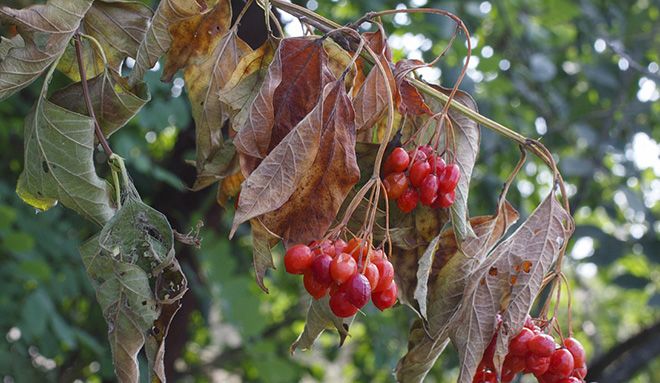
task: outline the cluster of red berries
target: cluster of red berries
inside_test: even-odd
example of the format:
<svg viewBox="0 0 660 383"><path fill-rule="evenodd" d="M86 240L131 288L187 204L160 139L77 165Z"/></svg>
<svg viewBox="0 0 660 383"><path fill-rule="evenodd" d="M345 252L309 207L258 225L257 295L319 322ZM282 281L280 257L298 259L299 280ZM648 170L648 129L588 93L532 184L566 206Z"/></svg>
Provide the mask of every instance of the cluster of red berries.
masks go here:
<svg viewBox="0 0 660 383"><path fill-rule="evenodd" d="M407 213L415 209L419 202L432 208L446 208L452 205L455 199L455 190L460 177L460 168L455 164L448 164L428 145L423 145L407 153L402 147L396 147L387 158L383 167L384 184L389 200L396 200L400 210Z"/></svg>
<svg viewBox="0 0 660 383"><path fill-rule="evenodd" d="M503 364L501 382L506 383L512 381L518 373L531 373L537 378L539 383L582 383L587 373L585 350L579 341L571 337L564 339L563 346L556 344L553 337L542 332L540 328L533 323L532 319L528 317L524 327L520 333L510 341L507 355ZM497 383L493 360L496 344L496 334L491 341L486 350L472 383Z"/></svg>
<svg viewBox="0 0 660 383"><path fill-rule="evenodd" d="M329 293L330 297L329 305L333 313L339 317L350 317L371 300L377 308L382 311L394 305L397 298L398 288L394 280L394 268L384 255L382 250L373 249L368 242L354 237L347 243L340 239L332 241L326 240L319 242L313 242L309 245L299 244L290 247L285 254L284 261L286 272L293 274L302 274L304 287L313 298L318 300Z"/></svg>

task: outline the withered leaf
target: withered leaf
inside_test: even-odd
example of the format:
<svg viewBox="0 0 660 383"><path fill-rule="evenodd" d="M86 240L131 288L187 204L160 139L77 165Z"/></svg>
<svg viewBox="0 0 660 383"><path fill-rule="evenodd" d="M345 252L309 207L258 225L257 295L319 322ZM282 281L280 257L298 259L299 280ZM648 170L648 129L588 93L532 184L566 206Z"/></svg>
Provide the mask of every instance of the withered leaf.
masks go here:
<svg viewBox="0 0 660 383"><path fill-rule="evenodd" d="M419 60L413 59L397 60L394 71L397 86L401 99L399 106L399 110L402 114L417 115L431 115L433 114L428 105L427 105L418 89L410 83L406 77L408 73L415 69L424 67L426 64Z"/></svg>
<svg viewBox="0 0 660 383"><path fill-rule="evenodd" d="M78 28L81 20L92 4L91 0L72 1L68 0L51 0L46 4L33 5L27 8L18 10L4 6L0 7L0 22L15 25L19 34L23 40L23 44L16 44L9 48L4 57L0 58L0 101L27 86L42 74L45 69L56 61L63 53L69 41ZM7 43L5 38L1 44Z"/></svg>
<svg viewBox="0 0 660 383"><path fill-rule="evenodd" d="M452 342L458 350L461 361L459 383L468 383L472 381L476 368L482 357L484 351L496 330L496 314L501 311L503 318L502 326L504 330L499 334L508 347L508 338L511 334L509 330L520 329L541 285L542 280L572 233L572 219L557 200L553 190L520 227L508 238L494 248L491 255L470 275L463 294L461 306L452 321L453 323L449 330ZM526 260L532 262L532 268L529 273L518 273L515 266ZM499 363L503 362L502 348L499 348ZM519 278L513 285L511 282L511 275L515 275ZM488 272L493 268L498 269L497 273Z"/></svg>
<svg viewBox="0 0 660 383"><path fill-rule="evenodd" d="M271 268L275 268L272 257L271 250L274 245L278 242L278 239L270 234L257 219L250 220L252 230L253 256L253 263L255 271L255 275L257 283L262 290L267 293L269 292L263 281L267 269Z"/></svg>
<svg viewBox="0 0 660 383"><path fill-rule="evenodd" d="M337 330L340 336L340 346L348 335L348 331L349 325L352 321L352 317L343 319L335 316L330 309L329 304L329 297L325 296L319 300L312 300L309 307L304 329L295 342L291 345L290 350L292 355L298 347L305 350L310 348L318 337L324 330L333 328Z"/></svg>

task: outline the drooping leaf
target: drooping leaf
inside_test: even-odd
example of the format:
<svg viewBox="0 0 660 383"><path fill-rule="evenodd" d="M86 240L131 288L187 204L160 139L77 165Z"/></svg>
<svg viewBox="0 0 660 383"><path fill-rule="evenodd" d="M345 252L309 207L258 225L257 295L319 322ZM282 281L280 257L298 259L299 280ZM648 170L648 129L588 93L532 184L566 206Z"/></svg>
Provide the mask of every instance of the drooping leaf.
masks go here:
<svg viewBox="0 0 660 383"><path fill-rule="evenodd" d="M236 150L232 140L228 139L223 141L210 152L204 162L202 168L198 171L197 176L191 190L196 191L200 190L233 174L238 168L238 159L236 155Z"/></svg>
<svg viewBox="0 0 660 383"><path fill-rule="evenodd" d="M129 76L129 83L134 84L143 77L144 73L155 65L159 58L169 50L172 43L172 37L169 30L170 26L174 24L201 14L203 10L199 3L195 1L185 0L162 0L155 12L145 36L140 43L137 54L135 58L136 61L132 71Z"/></svg>
<svg viewBox="0 0 660 383"><path fill-rule="evenodd" d="M407 74L415 69L425 67L425 63L419 60L413 59L406 59L397 61L394 71L394 76L396 80L397 88L401 98L401 101L399 105L399 110L402 114L415 115L431 115L433 114L429 107L424 100L423 97L417 88L413 86L407 78L406 79Z"/></svg>
<svg viewBox="0 0 660 383"><path fill-rule="evenodd" d="M148 361L149 366L150 382L155 383L166 382L164 363L165 349L165 339L168 333L171 322L174 316L181 307L181 302L176 302L162 305L159 317L154 322L145 343L145 351Z"/></svg>
<svg viewBox="0 0 660 383"><path fill-rule="evenodd" d="M16 192L25 202L41 210L47 210L60 201L65 206L77 212L87 219L99 225L105 224L115 213L111 195L112 188L96 174L93 160L94 148L94 121L90 118L63 108L49 101L45 98L54 67L50 67L41 94L33 110L25 119L24 132L24 169L19 177Z"/></svg>
<svg viewBox="0 0 660 383"><path fill-rule="evenodd" d="M518 218L517 212L508 203L504 203L496 215L477 217L470 219L475 231L475 237L466 239L459 249L455 234L451 229L443 231L439 238L436 252L434 253L426 289L427 320L412 328L409 337L408 353L399 361L397 368L397 380L403 382L421 382L444 349L449 338L448 328L452 324L450 320L459 308L465 286L472 271L483 261L487 254L508 229ZM419 300L424 298L420 295ZM417 290L421 290L418 285Z"/></svg>
<svg viewBox="0 0 660 383"><path fill-rule="evenodd" d="M150 99L149 89L144 82L138 82L134 88L130 89L127 80L111 69L107 69L98 76L88 81L89 93L97 120L106 137L111 135L131 120ZM83 96L82 85L78 82L56 92L50 97L53 103L77 113L87 115L87 106Z"/></svg>
<svg viewBox="0 0 660 383"><path fill-rule="evenodd" d="M423 319L427 318L426 302L428 290L428 282L429 276L433 262L433 258L438 247L441 236L440 234L431 241L418 262L417 277L417 285L413 294L414 298L417 302L419 307L419 311Z"/></svg>
<svg viewBox="0 0 660 383"><path fill-rule="evenodd" d="M346 73L344 77L347 90L350 89L354 81L357 70L357 66L355 63L350 67L352 55L331 39L324 39L324 48L328 56L328 67L336 78L340 78L346 70Z"/></svg>
<svg viewBox="0 0 660 383"><path fill-rule="evenodd" d="M45 4L41 4L18 10L4 6L0 7L0 23L14 24L25 45L13 45L0 61L0 101L27 86L43 73L54 62L62 55L69 41L78 28L81 20L92 4L91 0L50 0Z"/></svg>
<svg viewBox="0 0 660 383"><path fill-rule="evenodd" d="M520 227L508 238L494 248L491 255L470 275L463 294L461 306L449 331L452 342L458 350L461 361L459 383L470 383L486 347L492 338L497 328L496 314L501 311L503 318L501 335L508 346L509 330L521 329L525 317L537 294L542 280L572 233L571 226L572 219L557 200L553 190ZM532 266L527 273L521 266L524 261L531 262ZM500 354L500 364L504 357Z"/></svg>
<svg viewBox="0 0 660 383"><path fill-rule="evenodd" d="M253 219L251 220L253 251L253 262L255 273L257 283L262 290L267 293L269 292L263 281L267 269L275 267L272 259L271 248L279 241L267 231L257 219Z"/></svg>
<svg viewBox="0 0 660 383"><path fill-rule="evenodd" d="M81 32L94 38L102 45L107 61L107 66L118 73L123 60L127 57L136 58L140 43L145 37L149 22L153 14L150 8L141 3L135 1L115 0L96 0L87 12L80 26ZM96 51L96 47L86 42L84 52L86 72L88 77L95 77L103 72L105 67L101 56ZM80 81L80 75L77 66L75 48L69 45L58 65L58 70L64 73L74 81Z"/></svg>
<svg viewBox="0 0 660 383"><path fill-rule="evenodd" d="M318 102L325 85L335 79L327 66L327 55L323 47L323 39L301 37L284 39L281 42L258 94L251 105L246 123L239 131L235 139L237 150L242 154L241 165L246 176L253 171L258 163L253 161L249 166L244 166L246 157L262 159L311 111Z"/></svg>
<svg viewBox="0 0 660 383"><path fill-rule="evenodd" d="M323 101L325 108L318 152L312 164L299 180L296 189L287 202L278 209L264 215L261 220L271 231L281 237L285 243L306 243L322 237L335 218L348 193L361 177L355 154L355 130L353 109L341 79L327 85L329 91L323 93L327 95Z"/></svg>
<svg viewBox="0 0 660 383"><path fill-rule="evenodd" d="M290 350L292 354L299 348L305 350L310 348L322 332L327 329L336 329L340 337L340 344L341 346L348 335L349 324L352 322L352 318L339 318L332 313L329 306L329 297L325 296L319 300L312 300L309 307L304 329L295 342L291 345Z"/></svg>

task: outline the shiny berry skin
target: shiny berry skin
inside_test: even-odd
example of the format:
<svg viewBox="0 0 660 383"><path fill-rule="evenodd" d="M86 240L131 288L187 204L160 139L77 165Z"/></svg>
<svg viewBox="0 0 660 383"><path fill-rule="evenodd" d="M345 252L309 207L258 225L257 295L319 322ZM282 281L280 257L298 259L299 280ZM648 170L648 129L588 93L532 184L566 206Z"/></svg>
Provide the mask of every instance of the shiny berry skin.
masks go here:
<svg viewBox="0 0 660 383"><path fill-rule="evenodd" d="M570 351L565 348L555 350L551 357L550 362L549 371L553 374L557 375L563 378L568 378L574 370L574 359Z"/></svg>
<svg viewBox="0 0 660 383"><path fill-rule="evenodd" d="M436 208L447 208L451 206L455 201L455 190L453 190L447 193L439 193L437 198L431 206L431 207Z"/></svg>
<svg viewBox="0 0 660 383"><path fill-rule="evenodd" d="M529 340L535 336L533 332L527 328L523 328L521 332L517 336L513 338L509 344L509 353L512 355L523 356L527 354L528 350L528 344Z"/></svg>
<svg viewBox="0 0 660 383"><path fill-rule="evenodd" d="M538 356L548 357L552 355L556 349L556 345L553 338L549 335L545 334L538 334L528 341L528 348L530 352Z"/></svg>
<svg viewBox="0 0 660 383"><path fill-rule="evenodd" d="M427 161L428 157L428 155L423 151L418 149L414 149L410 151L409 152L410 162L413 163L420 161Z"/></svg>
<svg viewBox="0 0 660 383"><path fill-rule="evenodd" d="M371 262L379 262L385 259L383 251L380 249L376 249L371 252Z"/></svg>
<svg viewBox="0 0 660 383"><path fill-rule="evenodd" d="M302 274L310 267L313 260L313 256L311 251L309 247L305 245L299 244L293 246L287 250L284 259L285 268L288 273L293 274Z"/></svg>
<svg viewBox="0 0 660 383"><path fill-rule="evenodd" d="M431 173L431 168L430 164L426 161L416 161L412 166L409 173L409 179L411 184L416 187L420 187L425 178Z"/></svg>
<svg viewBox="0 0 660 383"><path fill-rule="evenodd" d="M442 192L447 193L454 190L456 187L460 178L460 170L457 164L448 164L439 177L439 190Z"/></svg>
<svg viewBox="0 0 660 383"><path fill-rule="evenodd" d="M365 260L369 254L371 246L369 242L363 239L357 238L352 238L348 243L345 249L345 253L349 254L354 258L356 262L360 262L361 260Z"/></svg>
<svg viewBox="0 0 660 383"><path fill-rule="evenodd" d="M571 375L580 379L584 379L586 377L588 370L585 364L579 366L577 365L576 365Z"/></svg>
<svg viewBox="0 0 660 383"><path fill-rule="evenodd" d="M402 212L408 213L412 211L416 208L419 201L419 196L417 191L409 187L397 200L397 205Z"/></svg>
<svg viewBox="0 0 660 383"><path fill-rule="evenodd" d="M435 201L438 196L438 177L434 174L430 174L423 180L419 189L420 201L423 204L429 206Z"/></svg>
<svg viewBox="0 0 660 383"><path fill-rule="evenodd" d="M320 242L316 241L314 241L308 246L312 249L312 253L315 255L319 255L323 253L333 256L335 251L333 243L329 240L328 241L327 239Z"/></svg>
<svg viewBox="0 0 660 383"><path fill-rule="evenodd" d="M375 263L370 263L366 268L364 272L364 276L368 279L371 290L372 291L377 287L379 280L379 278L380 274L378 268Z"/></svg>
<svg viewBox="0 0 660 383"><path fill-rule="evenodd" d="M514 374L520 372L524 370L526 365L525 360L525 356L516 356L509 353L506 357L503 366L503 370L511 370Z"/></svg>
<svg viewBox="0 0 660 383"><path fill-rule="evenodd" d="M497 383L497 376L495 372L489 369L485 370L478 371L473 380L473 383Z"/></svg>
<svg viewBox="0 0 660 383"><path fill-rule="evenodd" d="M394 278L394 269L392 264L388 260L384 260L375 264L378 268L379 276L379 280L376 288L372 291L377 292L383 291L389 287Z"/></svg>
<svg viewBox="0 0 660 383"><path fill-rule="evenodd" d="M357 265L355 261L351 255L343 253L333 259L330 265L330 273L334 281L338 284L342 284L348 280L352 276L357 272Z"/></svg>
<svg viewBox="0 0 660 383"><path fill-rule="evenodd" d="M550 356L541 356L534 354L528 354L525 359L526 365L525 369L530 372L537 376L543 375L548 370L550 363Z"/></svg>
<svg viewBox="0 0 660 383"><path fill-rule="evenodd" d="M333 259L330 255L326 254L321 254L314 259L311 266L311 271L314 277L319 283L324 284L328 286L334 281L330 273L330 266Z"/></svg>
<svg viewBox="0 0 660 383"><path fill-rule="evenodd" d="M384 187L387 193L388 200L395 200L399 198L408 188L409 184L409 180L407 176L403 173L397 172L399 173L392 173L386 176L383 182Z"/></svg>
<svg viewBox="0 0 660 383"><path fill-rule="evenodd" d="M347 301L346 292L340 289L335 294L331 296L329 303L331 310L337 317L344 318L353 316L359 309Z"/></svg>
<svg viewBox="0 0 660 383"><path fill-rule="evenodd" d="M340 239L336 239L334 243L335 249L335 255L337 254L341 254L346 249L347 245L347 244L344 240Z"/></svg>
<svg viewBox="0 0 660 383"><path fill-rule="evenodd" d="M408 153L401 147L396 147L392 152L387 158L384 167L384 172L387 174L395 172L402 172L406 170L410 162L410 157Z"/></svg>
<svg viewBox="0 0 660 383"><path fill-rule="evenodd" d="M396 303L397 298L398 288L395 282L393 280L386 289L372 293L371 298L375 306L381 311L391 307Z"/></svg>
<svg viewBox="0 0 660 383"><path fill-rule="evenodd" d="M537 377L539 383L557 383L563 378L561 377L551 373L552 372L548 371L547 372L541 375L535 377Z"/></svg>
<svg viewBox="0 0 660 383"><path fill-rule="evenodd" d="M574 359L576 366L584 364L586 356L584 348L580 342L576 339L571 337L569 338L565 338L563 342L564 347L566 347L572 355Z"/></svg>
<svg viewBox="0 0 660 383"><path fill-rule="evenodd" d="M432 173L437 175L441 174L444 170L446 166L446 164L444 160L440 156L432 155L427 160L431 166L432 172Z"/></svg>
<svg viewBox="0 0 660 383"><path fill-rule="evenodd" d="M433 148L429 145L424 145L419 147L418 146L418 150L422 152L428 157L435 153L434 152Z"/></svg>
<svg viewBox="0 0 660 383"><path fill-rule="evenodd" d="M371 288L368 279L364 275L359 273L355 273L346 283L345 291L348 302L355 306L355 307L360 308L367 304L369 300L371 292Z"/></svg>
<svg viewBox="0 0 660 383"><path fill-rule="evenodd" d="M314 274L311 270L307 270L304 274L303 281L304 286L306 290L313 298L317 300L325 296L329 289L329 284L325 284L321 283L314 278Z"/></svg>

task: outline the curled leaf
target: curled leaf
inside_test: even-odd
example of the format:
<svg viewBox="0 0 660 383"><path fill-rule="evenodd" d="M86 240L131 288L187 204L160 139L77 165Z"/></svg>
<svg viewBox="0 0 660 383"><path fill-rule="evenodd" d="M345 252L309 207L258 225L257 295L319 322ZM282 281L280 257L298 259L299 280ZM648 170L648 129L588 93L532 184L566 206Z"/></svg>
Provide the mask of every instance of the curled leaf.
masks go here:
<svg viewBox="0 0 660 383"><path fill-rule="evenodd" d="M290 350L292 355L296 349L300 348L304 350L309 349L324 330L333 328L338 331L340 338L340 344L341 346L348 335L349 324L352 322L352 317L343 319L334 315L330 309L329 304L329 297L325 296L319 300L312 300L309 307L304 329L295 342L291 345Z"/></svg>
<svg viewBox="0 0 660 383"><path fill-rule="evenodd" d="M265 293L269 292L263 281L267 269L275 267L272 258L271 249L278 241L278 239L270 234L256 218L251 220L253 251L253 265L255 269L256 282Z"/></svg>

